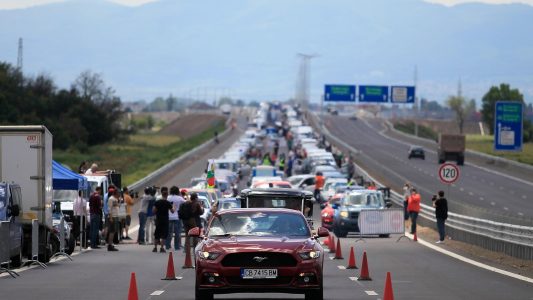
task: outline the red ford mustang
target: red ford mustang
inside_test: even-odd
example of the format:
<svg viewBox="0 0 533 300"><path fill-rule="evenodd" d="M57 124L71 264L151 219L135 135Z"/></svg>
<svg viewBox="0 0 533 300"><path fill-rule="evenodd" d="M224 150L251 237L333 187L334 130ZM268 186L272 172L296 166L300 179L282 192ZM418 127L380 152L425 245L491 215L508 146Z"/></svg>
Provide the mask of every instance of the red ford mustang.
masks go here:
<svg viewBox="0 0 533 300"><path fill-rule="evenodd" d="M301 212L289 209L253 208L255 209L236 209L217 212L213 217L203 239L197 246L195 250L196 272L195 300L212 300L214 294L239 293L281 293L304 294L307 300L323 299L323 268L324 252L317 239L329 235L328 229L318 228L317 236L313 236L307 221ZM199 228L194 228L189 231L189 236L200 236Z"/></svg>

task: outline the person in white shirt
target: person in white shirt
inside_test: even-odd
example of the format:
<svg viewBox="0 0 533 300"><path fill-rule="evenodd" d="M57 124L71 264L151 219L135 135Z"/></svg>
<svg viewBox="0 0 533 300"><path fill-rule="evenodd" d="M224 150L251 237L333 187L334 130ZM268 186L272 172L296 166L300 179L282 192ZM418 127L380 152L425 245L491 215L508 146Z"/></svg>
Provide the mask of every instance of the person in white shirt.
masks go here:
<svg viewBox="0 0 533 300"><path fill-rule="evenodd" d="M115 189L110 197L109 197L107 205L108 205L109 216L108 225L108 236L109 234L108 243L108 251L118 251L113 244L114 234L119 232L119 203L120 193L118 189Z"/></svg>
<svg viewBox="0 0 533 300"><path fill-rule="evenodd" d="M78 195L74 201L73 205L74 223L73 225L75 237L76 239L81 236L80 243L83 248L87 248L86 241L87 243L86 234L86 229L87 207L87 200L82 197L82 191L78 191Z"/></svg>
<svg viewBox="0 0 533 300"><path fill-rule="evenodd" d="M176 186L172 186L170 189L170 194L167 199L173 206L174 212L169 212L169 234L167 240L166 238L166 243L165 247L168 251L170 249L172 237L174 236L174 250L180 250L182 246L181 241L181 236L182 226L179 217L178 213L180 205L185 202L184 198L180 196L180 189Z"/></svg>
<svg viewBox="0 0 533 300"><path fill-rule="evenodd" d="M97 171L98 165L95 163L93 163L90 168L86 170L85 175L92 175L96 173Z"/></svg>

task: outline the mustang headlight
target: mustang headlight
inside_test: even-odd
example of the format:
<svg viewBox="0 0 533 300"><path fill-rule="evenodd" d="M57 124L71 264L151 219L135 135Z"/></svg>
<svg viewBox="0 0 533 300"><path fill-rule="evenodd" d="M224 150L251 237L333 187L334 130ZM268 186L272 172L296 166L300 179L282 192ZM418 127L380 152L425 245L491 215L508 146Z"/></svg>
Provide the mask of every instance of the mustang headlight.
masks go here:
<svg viewBox="0 0 533 300"><path fill-rule="evenodd" d="M330 215L328 213L324 213L323 212L322 217L327 217Z"/></svg>
<svg viewBox="0 0 533 300"><path fill-rule="evenodd" d="M301 252L300 251L299 256L304 260L316 259L320 257L320 252L318 251L307 251L305 252Z"/></svg>
<svg viewBox="0 0 533 300"><path fill-rule="evenodd" d="M197 254L201 259L212 260L213 260L217 259L220 255L220 253L216 252L198 251Z"/></svg>
<svg viewBox="0 0 533 300"><path fill-rule="evenodd" d="M348 218L349 216L349 212L347 211L341 211L340 214L340 216L344 218Z"/></svg>

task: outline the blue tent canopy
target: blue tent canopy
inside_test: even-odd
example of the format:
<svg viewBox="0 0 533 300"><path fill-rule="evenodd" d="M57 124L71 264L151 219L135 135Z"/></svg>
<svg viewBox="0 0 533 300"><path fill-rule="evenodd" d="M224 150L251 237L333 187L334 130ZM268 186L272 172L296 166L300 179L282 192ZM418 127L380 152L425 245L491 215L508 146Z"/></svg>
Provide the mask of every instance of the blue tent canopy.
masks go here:
<svg viewBox="0 0 533 300"><path fill-rule="evenodd" d="M87 178L76 173L70 170L63 166L59 163L55 161L52 161L53 175L53 190L83 190L87 189L88 185Z"/></svg>

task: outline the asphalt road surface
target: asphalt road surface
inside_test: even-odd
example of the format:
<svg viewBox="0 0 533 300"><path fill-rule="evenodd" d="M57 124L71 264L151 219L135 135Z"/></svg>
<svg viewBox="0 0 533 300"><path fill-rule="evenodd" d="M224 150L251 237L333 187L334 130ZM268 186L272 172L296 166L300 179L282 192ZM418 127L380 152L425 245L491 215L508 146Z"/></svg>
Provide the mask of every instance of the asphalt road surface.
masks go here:
<svg viewBox="0 0 533 300"><path fill-rule="evenodd" d="M423 245L421 240L417 243L404 238L397 242L398 235L393 235L389 238L365 237L364 241L356 241L357 236L350 236L341 240L343 260L333 260L329 258L334 255L327 253L324 263L324 291L325 299L364 299L375 300L382 299L385 283L386 273L391 272L395 299L482 299L486 300L517 299L533 299L533 283L507 276L468 264ZM8 276L0 275L1 299L33 300L38 299L127 299L131 273L135 272L139 299L194 299L194 269L182 269L184 258L184 252L173 252L176 274L181 280L167 281L160 280L165 276L169 254L151 253L152 245L118 244L119 252L108 252L104 249L86 251L74 256L72 262L64 259L50 263L47 269L34 268L20 272L20 277L15 279ZM176 170L176 176L167 180L168 185L187 181L188 178L201 175L205 167L205 159L216 157L229 146L223 142L195 160L202 163L192 163ZM342 268L348 264L349 247L355 247L357 266L361 267L363 250L367 253L369 271L372 281L359 281L355 280L360 274L360 270L347 270ZM303 299L302 295L274 294L230 294L214 296L218 299ZM319 224L318 213L315 213L315 224ZM132 227L138 224L134 215ZM447 249L445 244L439 246L434 248ZM136 231L131 234L135 240Z"/></svg>
<svg viewBox="0 0 533 300"><path fill-rule="evenodd" d="M426 150L426 160L407 158L408 144L388 137L378 131L381 127L380 121L351 120L347 117L333 116L326 116L325 123L330 132L362 152L355 156L360 163L385 183L400 191L405 182L410 182L421 192L423 204L431 205L431 196L439 190L445 190L449 201L450 211L465 215L520 225L533 226L533 206L529 204L533 198L533 183L483 168L468 164L460 167L460 177L458 181L450 186L441 183L438 176L439 166L435 152Z"/></svg>

